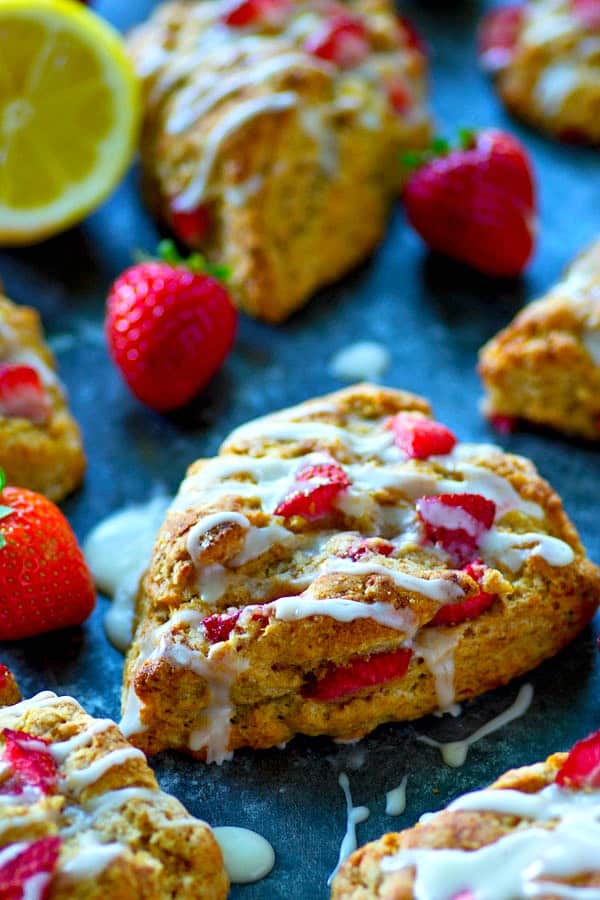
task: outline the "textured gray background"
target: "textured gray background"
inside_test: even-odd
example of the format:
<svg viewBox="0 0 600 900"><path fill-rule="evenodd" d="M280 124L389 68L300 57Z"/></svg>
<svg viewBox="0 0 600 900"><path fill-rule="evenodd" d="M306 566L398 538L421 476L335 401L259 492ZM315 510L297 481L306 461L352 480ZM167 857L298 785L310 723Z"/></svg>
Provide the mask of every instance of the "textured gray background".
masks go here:
<svg viewBox="0 0 600 900"><path fill-rule="evenodd" d="M427 253L398 212L379 252L351 277L321 295L285 325L275 328L242 318L236 348L220 374L190 408L165 418L143 408L128 394L107 358L101 331L104 300L109 283L130 261L133 248L152 249L158 237L137 196L135 172L100 210L81 227L33 249L0 253L0 271L11 297L38 306L54 344L75 413L82 424L90 466L84 488L64 506L81 539L99 519L127 503L144 500L156 486L174 491L187 464L197 456L211 454L232 426L273 409L340 387L328 372L328 360L336 350L364 337L384 342L394 358L386 383L421 392L430 398L440 419L452 425L463 440L496 440L477 413L480 387L474 368L477 349L528 299L542 293L576 252L600 231L600 162L596 151L558 146L509 120L474 63L474 28L485 3L404 3L432 50L433 104L441 129L492 124L510 128L524 140L533 157L540 183L541 233L536 257L523 281L493 282ZM452 740L471 731L513 701L517 684L475 701L460 721L431 719L410 726L385 726L355 748L337 747L327 740L296 739L285 751L243 752L221 768L190 764L185 758L165 753L153 761L162 784L212 824L240 824L257 830L273 842L277 864L268 880L232 891L234 898L326 898L325 879L335 864L345 825L345 806L336 775L348 770L354 801L369 805L372 817L358 829L362 843L385 831L410 824L425 810L436 809L458 794L486 783L504 768L533 761L600 726L598 657L591 628L572 647L530 675L537 693L527 716L475 746L462 770L445 768L437 751L414 740L417 731ZM44 688L75 694L91 713L117 716L122 658L106 641L101 623L107 604L103 598L87 626L0 649L2 659L14 667L26 694ZM598 497L600 459L599 450L552 436L523 432L501 441L506 448L530 456L560 491L593 559L600 560ZM153 5L149 0L102 0L96 8L124 30L143 17ZM409 772L407 812L398 820L384 815L384 794Z"/></svg>

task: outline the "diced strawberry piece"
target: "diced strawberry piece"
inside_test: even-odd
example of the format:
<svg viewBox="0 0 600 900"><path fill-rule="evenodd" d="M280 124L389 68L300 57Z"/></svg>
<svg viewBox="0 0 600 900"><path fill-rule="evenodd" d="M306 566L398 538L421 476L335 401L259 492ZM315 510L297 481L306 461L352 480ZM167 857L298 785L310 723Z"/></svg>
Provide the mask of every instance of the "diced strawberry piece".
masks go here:
<svg viewBox="0 0 600 900"><path fill-rule="evenodd" d="M0 687L2 687L6 684L10 671L6 665L0 663Z"/></svg>
<svg viewBox="0 0 600 900"><path fill-rule="evenodd" d="M203 625L208 641L212 644L228 640L243 610L239 609L231 613L213 614L203 619L201 624Z"/></svg>
<svg viewBox="0 0 600 900"><path fill-rule="evenodd" d="M58 778L58 769L53 757L46 748L48 742L41 738L34 737L24 732L3 729L2 734L5 744L2 754L2 760L10 765L12 771L11 777L2 785L4 792L13 793L21 793L25 787L34 787L44 794L52 794L56 789Z"/></svg>
<svg viewBox="0 0 600 900"><path fill-rule="evenodd" d="M10 856L5 863L0 866L0 900L24 900L29 897L42 899L47 896L47 890L58 861L61 845L61 839L56 836L48 836L29 844L14 856ZM30 883L35 877L35 890L30 889Z"/></svg>
<svg viewBox="0 0 600 900"><path fill-rule="evenodd" d="M427 55L427 47L422 37L411 21L403 15L397 15L397 21L403 37L405 45L413 49L417 50L424 55Z"/></svg>
<svg viewBox="0 0 600 900"><path fill-rule="evenodd" d="M574 14L585 27L595 31L600 30L600 0L570 0L571 7Z"/></svg>
<svg viewBox="0 0 600 900"><path fill-rule="evenodd" d="M229 8L222 18L223 22L232 27L243 27L254 24L269 24L275 26L282 24L291 8L290 0L240 0Z"/></svg>
<svg viewBox="0 0 600 900"><path fill-rule="evenodd" d="M394 79L387 84L387 94L390 105L397 113L401 114L406 112L412 107L414 102L412 94L405 83L399 79Z"/></svg>
<svg viewBox="0 0 600 900"><path fill-rule="evenodd" d="M450 555L457 566L462 566L473 560L480 542L486 531L490 529L494 520L496 508L494 502L478 494L466 494L443 494L424 497L419 499L416 504L418 514L424 525L428 541L439 544Z"/></svg>
<svg viewBox="0 0 600 900"><path fill-rule="evenodd" d="M562 787L571 788L600 788L600 729L574 744L565 761L556 776L556 784Z"/></svg>
<svg viewBox="0 0 600 900"><path fill-rule="evenodd" d="M333 503L337 496L348 488L351 483L343 468L333 462L304 466L296 476L296 484L290 493L275 507L274 514L286 517L298 515L308 519L317 519L331 512Z"/></svg>
<svg viewBox="0 0 600 900"><path fill-rule="evenodd" d="M476 618L480 615L492 605L495 599L495 595L485 592L481 592L473 596L467 598L463 601L459 603L446 604L440 607L436 614L428 624L430 626L454 626Z"/></svg>
<svg viewBox="0 0 600 900"><path fill-rule="evenodd" d="M351 68L361 63L369 54L369 44L367 32L361 19L346 12L341 12L334 15L319 29L305 41L304 48L307 52L315 56L334 63L341 68Z"/></svg>
<svg viewBox="0 0 600 900"><path fill-rule="evenodd" d="M499 8L491 11L483 19L479 29L478 50L479 58L483 67L490 72L494 72L507 66L511 60L524 17L524 6L520 3Z"/></svg>
<svg viewBox="0 0 600 900"><path fill-rule="evenodd" d="M172 209L170 214L172 229L180 240L189 245L194 246L200 245L205 241L212 224L210 211L206 206L202 205L190 212L183 212Z"/></svg>
<svg viewBox="0 0 600 900"><path fill-rule="evenodd" d="M49 418L51 411L50 402L38 372L30 366L15 364L0 366L0 415L11 417L18 417L27 419L37 425L43 425Z"/></svg>
<svg viewBox="0 0 600 900"><path fill-rule="evenodd" d="M388 420L386 427L393 432L396 445L410 458L424 459L434 455L444 455L450 452L457 442L452 432L442 424L412 413L399 413Z"/></svg>
<svg viewBox="0 0 600 900"><path fill-rule="evenodd" d="M394 544L382 538L368 538L357 544L352 545L340 555L344 558L348 558L357 561L363 557L374 554L379 554L388 557L394 552Z"/></svg>
<svg viewBox="0 0 600 900"><path fill-rule="evenodd" d="M500 434L506 436L512 433L517 429L518 423L518 418L514 416L495 414L489 416L488 420L493 428Z"/></svg>
<svg viewBox="0 0 600 900"><path fill-rule="evenodd" d="M362 689L382 684L402 677L406 674L412 654L412 650L407 648L401 648L396 650L358 659L346 666L330 666L329 671L317 681L306 686L302 694L306 698L322 701L329 701L338 699Z"/></svg>

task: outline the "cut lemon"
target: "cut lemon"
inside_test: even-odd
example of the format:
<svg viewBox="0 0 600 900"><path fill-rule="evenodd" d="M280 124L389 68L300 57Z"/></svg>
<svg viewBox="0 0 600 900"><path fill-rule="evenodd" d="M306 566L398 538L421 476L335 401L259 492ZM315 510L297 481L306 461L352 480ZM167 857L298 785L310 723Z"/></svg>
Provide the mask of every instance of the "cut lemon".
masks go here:
<svg viewBox="0 0 600 900"><path fill-rule="evenodd" d="M0 244L28 244L50 236L81 220L111 192L124 173L135 149L140 104L136 77L120 36L106 23L75 0L0 0Z"/></svg>

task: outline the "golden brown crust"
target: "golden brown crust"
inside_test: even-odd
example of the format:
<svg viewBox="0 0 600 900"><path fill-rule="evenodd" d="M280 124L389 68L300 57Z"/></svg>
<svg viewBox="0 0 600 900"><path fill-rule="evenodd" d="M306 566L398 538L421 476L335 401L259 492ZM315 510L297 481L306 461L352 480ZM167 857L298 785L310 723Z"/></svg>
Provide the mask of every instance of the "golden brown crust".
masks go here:
<svg viewBox="0 0 600 900"><path fill-rule="evenodd" d="M229 28L230 41L222 46L224 26L217 26L220 5L176 1L163 4L131 37L131 51L144 83L146 106L141 148L146 194L155 213L168 222L170 202L187 189L213 151L211 142L223 127L225 134L216 151L205 188L194 201L208 207L213 227L199 245L211 258L230 266L233 294L244 311L272 322L281 321L302 305L316 289L340 277L372 251L382 236L392 201L397 194L402 175L398 160L400 150L425 145L431 129L424 105L425 57L406 43L388 0L354 0L346 5L365 21L372 52L360 68L343 70L316 59L302 49L306 37L323 23L323 7L313 0L292 3L292 11L282 27ZM170 130L184 104L186 113L213 91L215 72L219 81L242 79L241 85L194 115L179 132ZM393 110L386 96L386 82L399 81L411 107L404 113ZM204 39L212 51L199 57L196 49ZM257 100L261 113L247 115L248 105ZM250 48L247 32L259 36ZM261 74L273 62L272 74Z"/></svg>
<svg viewBox="0 0 600 900"><path fill-rule="evenodd" d="M0 416L0 466L4 469L8 484L26 487L44 494L57 503L82 482L86 464L79 429L69 411L64 391L55 375L56 363L44 340L39 314L31 307L19 306L0 296L0 360L18 359L28 365L41 365L40 372L51 403L51 414L47 423L38 425L24 418Z"/></svg>
<svg viewBox="0 0 600 900"><path fill-rule="evenodd" d="M390 833L362 847L346 860L335 877L332 887L332 900L413 900L414 872L410 867L387 872L382 869L382 861L402 850L432 848L438 849L451 848L472 851L486 846L510 834L517 828L532 824L529 819L505 813L453 809L441 811L428 821L398 833ZM566 753L555 753L544 762L508 771L491 785L491 789L519 791L528 794L537 793L554 782L557 772L567 757ZM579 885L600 886L600 871L586 873L573 881ZM556 896L550 890L543 900Z"/></svg>
<svg viewBox="0 0 600 900"><path fill-rule="evenodd" d="M285 741L298 732L350 739L360 737L384 721L418 718L440 706L439 688L427 658L432 644L447 643L454 654L454 699L471 698L530 669L565 646L590 619L596 607L600 583L598 571L588 560L558 497L527 460L484 447L462 447L460 456L408 461L387 444L386 418L402 410L428 412L427 403L404 392L360 385L257 421L227 438L218 457L194 463L159 534L152 561L138 598L136 635L127 659L124 687L126 733L148 753L175 746L203 758L208 751L202 742L217 720L225 727L225 750L243 746L268 747ZM553 566L542 555L525 551L513 569L491 550L481 552L487 565L480 584L425 541L413 505L417 496L455 491L467 477L479 488L509 491L513 507L497 518L500 540L526 533L557 538L567 559ZM317 522L274 514L272 507L303 460L320 453L344 466L354 486L350 496ZM311 698L311 687L333 668L401 649L416 631L415 649L406 674L370 688L357 690L337 702ZM497 598L481 616L453 627L431 627L441 599L427 595L432 578L444 595L473 597L482 590ZM209 615L240 616L227 635L211 643L202 620ZM335 600L353 610L350 621L340 621L330 609ZM292 594L300 614L283 611L273 602ZM242 549L268 535L261 552L244 558ZM358 541L374 539L365 556L351 560ZM379 553L378 539L396 542L394 552ZM381 611L396 617L391 626Z"/></svg>
<svg viewBox="0 0 600 900"><path fill-rule="evenodd" d="M488 393L485 408L487 414L519 417L572 434L595 440L600 439L600 364L592 355L600 330L600 240L576 259L561 281L541 299L528 305L507 327L488 342L480 352L479 370Z"/></svg>
<svg viewBox="0 0 600 900"><path fill-rule="evenodd" d="M11 705L17 702L21 697L19 688L12 672L4 665L0 663L0 707Z"/></svg>
<svg viewBox="0 0 600 900"><path fill-rule="evenodd" d="M586 25L573 3L568 0L531 0L525 4L523 22L514 51L508 63L496 72L496 86L503 100L512 112L526 121L565 140L584 141L596 144L600 141L600 50L597 43L597 31Z"/></svg>
<svg viewBox="0 0 600 900"><path fill-rule="evenodd" d="M59 780L55 791L28 803L16 796L14 805L0 806L0 847L16 842L26 842L57 834L62 840L59 860L48 894L49 900L66 900L72 898L128 900L133 896L151 900L222 900L227 894L228 882L219 848L208 826L189 815L179 801L159 790L155 777L141 754L137 756L114 723L89 717L75 700L46 693L18 706L0 709L0 727L20 731L49 743L49 748L88 732L88 740L68 751L63 762L59 756ZM77 875L68 875L68 868L92 847L116 843L121 847L90 876L80 862ZM113 765L103 769L101 760L111 753L115 754Z"/></svg>

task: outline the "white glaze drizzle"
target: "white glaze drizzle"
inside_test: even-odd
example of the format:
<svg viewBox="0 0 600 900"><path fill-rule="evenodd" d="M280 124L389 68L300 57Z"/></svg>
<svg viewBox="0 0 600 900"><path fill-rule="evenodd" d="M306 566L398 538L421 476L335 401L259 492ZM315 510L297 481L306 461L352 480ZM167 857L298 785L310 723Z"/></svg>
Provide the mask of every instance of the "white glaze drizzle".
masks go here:
<svg viewBox="0 0 600 900"><path fill-rule="evenodd" d="M574 553L571 547L565 542L552 536L535 532L519 533L504 532L492 527L483 537L480 542L480 549L485 559L505 566L513 572L518 571L530 557L538 556L554 567L561 567L571 564L574 559Z"/></svg>
<svg viewBox="0 0 600 900"><path fill-rule="evenodd" d="M386 793L386 802L385 811L387 815L394 816L399 816L403 814L406 808L406 789L409 775L405 774L397 787L387 792Z"/></svg>
<svg viewBox="0 0 600 900"><path fill-rule="evenodd" d="M347 816L346 831L341 843L337 865L328 878L327 885L331 884L340 866L349 855L356 850L358 844L357 839L356 826L366 821L370 814L368 807L364 806L354 807L348 777L346 773L343 772L339 774L338 782L344 794L346 805Z"/></svg>
<svg viewBox="0 0 600 900"><path fill-rule="evenodd" d="M75 770L68 773L65 779L66 789L76 792L82 791L96 782L111 769L133 759L140 760L145 760L144 754L135 747L126 747L114 750L92 762L84 768Z"/></svg>
<svg viewBox="0 0 600 900"><path fill-rule="evenodd" d="M270 873L275 863L275 854L272 846L263 836L249 829L230 826L213 827L213 834L222 851L224 864L232 884L244 884L253 883L262 879Z"/></svg>
<svg viewBox="0 0 600 900"><path fill-rule="evenodd" d="M369 341L361 341L343 348L334 355L330 361L329 366L330 370L335 377L343 381L350 382L365 380L376 381L383 376L389 367L391 362L390 354L386 347L380 343Z"/></svg>
<svg viewBox="0 0 600 900"><path fill-rule="evenodd" d="M439 710L445 711L453 708L455 699L454 682L454 652L461 636L460 630L455 628L439 628L431 627L420 631L414 643L414 649L415 655L423 657L434 679Z"/></svg>
<svg viewBox="0 0 600 900"><path fill-rule="evenodd" d="M526 713L532 701L534 692L532 685L527 683L522 685L514 702L504 711L490 720L465 739L452 742L441 742L424 735L417 735L417 740L430 746L438 748L446 765L453 767L461 767L466 760L469 748L484 737L498 730Z"/></svg>

